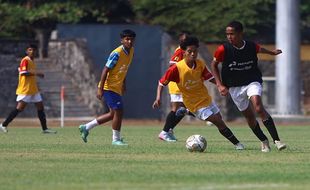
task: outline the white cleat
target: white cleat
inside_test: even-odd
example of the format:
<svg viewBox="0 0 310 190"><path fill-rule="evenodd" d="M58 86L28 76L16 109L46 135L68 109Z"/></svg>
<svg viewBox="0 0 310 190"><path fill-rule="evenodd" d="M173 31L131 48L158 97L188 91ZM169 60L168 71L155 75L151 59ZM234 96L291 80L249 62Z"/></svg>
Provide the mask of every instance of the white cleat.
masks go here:
<svg viewBox="0 0 310 190"><path fill-rule="evenodd" d="M266 139L266 140L261 142L261 151L266 153L271 151L268 139Z"/></svg>
<svg viewBox="0 0 310 190"><path fill-rule="evenodd" d="M7 133L8 133L7 127L4 127L1 122L0 127L0 132Z"/></svg>
<svg viewBox="0 0 310 190"><path fill-rule="evenodd" d="M278 150L280 151L286 148L287 147L286 144L285 144L280 141L275 141L275 145Z"/></svg>
<svg viewBox="0 0 310 190"><path fill-rule="evenodd" d="M55 134L58 132L50 129L46 129L41 132L44 134Z"/></svg>
<svg viewBox="0 0 310 190"><path fill-rule="evenodd" d="M235 144L235 149L238 150L244 150L245 148L245 146L239 142L240 143Z"/></svg>
<svg viewBox="0 0 310 190"><path fill-rule="evenodd" d="M176 141L173 137L172 138L168 132L166 132L162 131L158 136L158 138L164 141L169 142L176 142Z"/></svg>

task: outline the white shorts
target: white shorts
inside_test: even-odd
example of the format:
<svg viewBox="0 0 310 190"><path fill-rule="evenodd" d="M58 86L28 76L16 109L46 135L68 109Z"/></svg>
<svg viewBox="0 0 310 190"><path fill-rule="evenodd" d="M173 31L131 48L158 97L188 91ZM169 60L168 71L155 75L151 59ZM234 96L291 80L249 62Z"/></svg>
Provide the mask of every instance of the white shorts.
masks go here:
<svg viewBox="0 0 310 190"><path fill-rule="evenodd" d="M241 112L248 108L249 104L249 101L250 97L256 95L261 96L262 94L262 85L258 82L253 82L249 84L249 85L237 87L231 87L229 88L229 92L235 104Z"/></svg>
<svg viewBox="0 0 310 190"><path fill-rule="evenodd" d="M219 109L215 103L213 101L210 106L202 108L201 108L194 113L197 118L204 121L209 117L212 115L219 113L220 110Z"/></svg>
<svg viewBox="0 0 310 190"><path fill-rule="evenodd" d="M169 101L174 102L183 102L182 94L170 94L170 98L171 100Z"/></svg>
<svg viewBox="0 0 310 190"><path fill-rule="evenodd" d="M42 98L40 94L41 93L37 93L34 95L18 95L16 99L17 102L22 101L28 103L33 103L42 102Z"/></svg>

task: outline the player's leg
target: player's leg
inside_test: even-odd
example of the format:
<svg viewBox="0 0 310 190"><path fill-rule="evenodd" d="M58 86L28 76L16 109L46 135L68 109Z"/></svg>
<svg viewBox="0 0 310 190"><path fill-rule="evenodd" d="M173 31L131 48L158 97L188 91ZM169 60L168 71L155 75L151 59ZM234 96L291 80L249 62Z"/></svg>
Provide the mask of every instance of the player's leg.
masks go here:
<svg viewBox="0 0 310 190"><path fill-rule="evenodd" d="M176 109L177 111L180 107L184 107L182 96L181 94L172 94L170 95L171 99L171 110L167 116L166 119L163 129L159 135L159 139L169 142L174 142L177 140L175 136L174 135L173 130L179 122L183 119L184 115L176 115Z"/></svg>
<svg viewBox="0 0 310 190"><path fill-rule="evenodd" d="M238 150L242 150L245 148L235 136L232 132L226 125L223 120L219 109L216 105L215 103L211 103L211 105L207 107L199 109L195 114L197 118L204 121L208 121L214 124L218 129L221 134L233 144L234 144L236 149Z"/></svg>
<svg viewBox="0 0 310 190"><path fill-rule="evenodd" d="M40 122L42 129L42 133L47 134L55 134L58 132L53 130L52 130L47 127L46 115L44 109L44 105L42 101L38 101L40 102L35 102L35 105L37 109L37 114L40 121Z"/></svg>
<svg viewBox="0 0 310 190"><path fill-rule="evenodd" d="M17 102L17 105L15 109L11 111L7 118L5 120L1 125L0 123L0 131L6 133L8 132L7 128L9 124L18 114L24 110L27 104L26 102L20 100L20 101Z"/></svg>
<svg viewBox="0 0 310 190"><path fill-rule="evenodd" d="M240 142L235 136L232 132L227 126L224 122L222 118L220 113L219 112L217 113L212 115L207 118L206 121L208 121L212 123L217 127L219 132L227 139L233 144L235 145L236 150L242 150L244 149L244 145L240 143Z"/></svg>
<svg viewBox="0 0 310 190"><path fill-rule="evenodd" d="M123 114L123 109L115 109L114 111L113 109L114 115L112 122L112 145L128 145L128 144L124 142L121 136L121 130Z"/></svg>
<svg viewBox="0 0 310 190"><path fill-rule="evenodd" d="M255 112L259 115L262 120L263 123L267 129L271 136L278 150L282 150L286 148L286 144L282 143L280 140L276 127L272 118L269 114L265 109L262 102L261 97L262 96L256 95L250 97L250 99L254 107Z"/></svg>
<svg viewBox="0 0 310 190"><path fill-rule="evenodd" d="M261 151L264 152L268 152L270 151L270 147L268 139L265 135L261 129L259 125L259 123L256 119L254 111L251 104L249 104L248 108L242 111L242 113L246 119L248 124L252 131L255 135L261 142Z"/></svg>

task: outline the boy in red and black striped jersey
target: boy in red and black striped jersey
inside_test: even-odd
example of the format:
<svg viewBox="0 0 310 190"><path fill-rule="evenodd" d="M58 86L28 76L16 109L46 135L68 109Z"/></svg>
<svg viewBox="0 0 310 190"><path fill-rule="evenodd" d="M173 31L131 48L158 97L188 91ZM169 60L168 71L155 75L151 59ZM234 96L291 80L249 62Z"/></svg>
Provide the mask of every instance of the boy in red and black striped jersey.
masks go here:
<svg viewBox="0 0 310 190"><path fill-rule="evenodd" d="M37 109L37 113L40 121L43 133L56 133L56 131L51 130L47 128L45 112L44 111L44 107L41 95L38 89L36 77L44 78L44 74L36 70L36 66L34 62L34 59L37 48L35 45L30 44L26 49L26 56L21 60L19 70L19 79L18 86L16 90L17 98L16 97L17 104L16 108L12 111L2 124L0 124L0 131L7 133L8 132L7 127L10 122L21 112L24 110L28 103L34 103Z"/></svg>
<svg viewBox="0 0 310 190"><path fill-rule="evenodd" d="M261 142L261 152L270 152L269 141L261 129L255 116L256 112L259 115L270 134L278 150L286 149L286 145L280 141L275 125L271 117L264 107L261 99L262 91L262 75L257 65L257 53L263 53L273 55L277 55L283 52L281 50L277 49L270 51L253 42L249 41L243 40L243 27L241 23L237 21L233 21L226 26L226 35L228 42L218 47L215 53L211 66L213 74L215 78L218 89L221 95L225 96L229 93L237 107L243 114L253 132ZM217 66L222 62L221 76Z"/></svg>
<svg viewBox="0 0 310 190"><path fill-rule="evenodd" d="M170 81L175 82L182 93L184 103L187 109L192 113L198 118L204 121L209 121L213 123L218 129L221 134L233 144L237 150L242 150L245 148L234 135L230 129L226 125L222 119L219 109L210 96L206 87L204 84L204 80L208 80L215 83L214 79L212 75L208 70L202 60L197 59L199 43L198 39L195 37L188 37L181 43L181 47L185 50L184 55L184 59L169 68L164 75L159 81L156 99L153 104L153 108L158 108L161 103L161 94L164 86L169 84Z"/></svg>

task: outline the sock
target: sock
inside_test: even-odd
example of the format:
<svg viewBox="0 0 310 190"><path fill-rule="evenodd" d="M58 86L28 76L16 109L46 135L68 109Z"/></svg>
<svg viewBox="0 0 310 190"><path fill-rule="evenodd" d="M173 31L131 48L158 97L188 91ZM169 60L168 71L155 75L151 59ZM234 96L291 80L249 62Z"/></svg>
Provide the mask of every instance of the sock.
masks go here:
<svg viewBox="0 0 310 190"><path fill-rule="evenodd" d="M2 122L3 127L7 127L10 122L17 116L20 111L16 109L12 111L3 123Z"/></svg>
<svg viewBox="0 0 310 190"><path fill-rule="evenodd" d="M99 124L96 119L93 120L88 123L86 125L85 123L86 129L88 131L95 127L99 125Z"/></svg>
<svg viewBox="0 0 310 190"><path fill-rule="evenodd" d="M220 133L232 143L235 145L238 143L239 143L239 141L234 135L231 130L227 127L222 130L219 130Z"/></svg>
<svg viewBox="0 0 310 190"><path fill-rule="evenodd" d="M263 121L263 123L267 129L273 139L273 141L277 141L275 140L279 141L280 140L278 135L277 130L274 123L272 118L270 116L267 120Z"/></svg>
<svg viewBox="0 0 310 190"><path fill-rule="evenodd" d="M112 130L112 140L115 141L121 140L120 133L121 132L113 129Z"/></svg>
<svg viewBox="0 0 310 190"><path fill-rule="evenodd" d="M254 128L251 128L251 129L256 136L260 141L264 141L268 139L267 138L261 129L258 122L257 123Z"/></svg>
<svg viewBox="0 0 310 190"><path fill-rule="evenodd" d="M167 116L165 125L164 126L163 131L168 132L169 132L169 130L174 128L182 119L185 116L176 116L174 111L171 111Z"/></svg>
<svg viewBox="0 0 310 190"><path fill-rule="evenodd" d="M42 130L46 130L47 128L46 120L46 116L44 110L39 110L37 111L38 117L39 119L41 124Z"/></svg>

